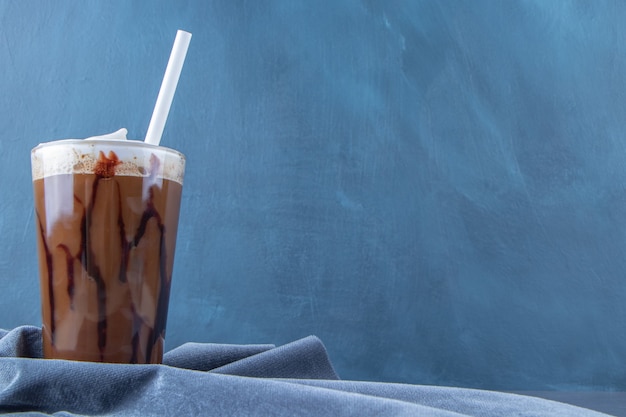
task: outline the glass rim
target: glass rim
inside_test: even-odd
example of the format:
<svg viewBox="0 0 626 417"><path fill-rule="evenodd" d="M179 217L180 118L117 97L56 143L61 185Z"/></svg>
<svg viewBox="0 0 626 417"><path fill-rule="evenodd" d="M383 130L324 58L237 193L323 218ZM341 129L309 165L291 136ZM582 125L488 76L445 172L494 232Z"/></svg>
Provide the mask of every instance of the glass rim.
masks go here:
<svg viewBox="0 0 626 417"><path fill-rule="evenodd" d="M66 145L81 146L87 145L94 146L102 145L107 146L148 149L168 152L186 159L185 155L181 152L172 148L164 146L150 144L143 141L135 140L107 139L62 139L39 143L39 144L31 149L31 154L39 150L53 147Z"/></svg>

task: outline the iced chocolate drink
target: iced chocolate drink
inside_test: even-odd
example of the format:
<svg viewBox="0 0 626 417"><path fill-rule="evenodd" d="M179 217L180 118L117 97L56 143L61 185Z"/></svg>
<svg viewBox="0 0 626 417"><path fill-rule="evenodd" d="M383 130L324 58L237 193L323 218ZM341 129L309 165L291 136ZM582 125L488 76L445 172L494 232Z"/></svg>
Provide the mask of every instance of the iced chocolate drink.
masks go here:
<svg viewBox="0 0 626 417"><path fill-rule="evenodd" d="M39 145L31 153L42 302L44 358L127 363L161 363L162 357L185 161L184 156L176 151L135 141L86 139L57 141Z"/></svg>

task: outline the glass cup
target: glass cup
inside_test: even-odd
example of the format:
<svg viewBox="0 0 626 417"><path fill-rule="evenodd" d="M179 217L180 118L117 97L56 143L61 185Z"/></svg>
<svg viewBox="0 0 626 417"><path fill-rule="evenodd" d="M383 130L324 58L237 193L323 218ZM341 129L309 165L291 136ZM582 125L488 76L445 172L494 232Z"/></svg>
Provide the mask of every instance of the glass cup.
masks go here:
<svg viewBox="0 0 626 417"><path fill-rule="evenodd" d="M126 140L85 139L81 140L63 140L40 144L31 151L31 160L35 207L43 323L43 353L45 358L122 363L161 363L169 299L185 163L184 155L172 149Z"/></svg>

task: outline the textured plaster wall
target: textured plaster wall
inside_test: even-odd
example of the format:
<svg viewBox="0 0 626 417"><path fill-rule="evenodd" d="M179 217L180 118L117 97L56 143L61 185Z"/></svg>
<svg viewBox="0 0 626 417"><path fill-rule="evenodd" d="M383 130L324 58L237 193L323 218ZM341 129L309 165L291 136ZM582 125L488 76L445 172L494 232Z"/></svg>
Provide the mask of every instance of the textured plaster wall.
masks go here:
<svg viewBox="0 0 626 417"><path fill-rule="evenodd" d="M289 1L3 1L0 9L0 328L41 323L28 151L40 141L102 134L126 126L132 138L144 136L176 29L193 32L191 46L162 142L185 153L188 159L166 348L190 341L281 344L314 333L323 340L341 377L507 389L598 388L626 389L626 93L626 3L605 1Z"/></svg>

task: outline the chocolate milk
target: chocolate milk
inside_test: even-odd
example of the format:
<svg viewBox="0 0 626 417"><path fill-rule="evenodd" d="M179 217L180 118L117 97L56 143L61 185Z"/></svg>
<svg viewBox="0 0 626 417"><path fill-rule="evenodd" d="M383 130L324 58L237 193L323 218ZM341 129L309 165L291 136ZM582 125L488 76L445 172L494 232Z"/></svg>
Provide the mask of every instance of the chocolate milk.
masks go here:
<svg viewBox="0 0 626 417"><path fill-rule="evenodd" d="M32 160L43 322L43 346L45 358L124 363L161 363L162 357L174 257L185 158L178 152L133 141L69 140L40 145L32 151Z"/></svg>

